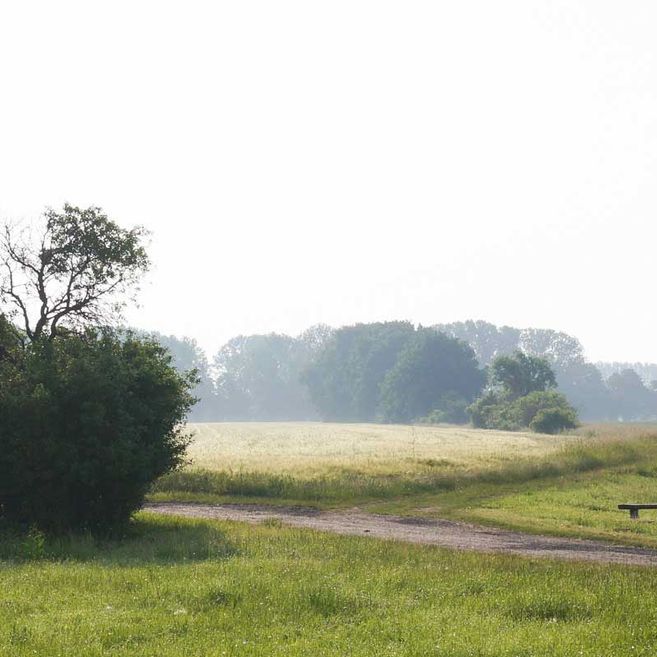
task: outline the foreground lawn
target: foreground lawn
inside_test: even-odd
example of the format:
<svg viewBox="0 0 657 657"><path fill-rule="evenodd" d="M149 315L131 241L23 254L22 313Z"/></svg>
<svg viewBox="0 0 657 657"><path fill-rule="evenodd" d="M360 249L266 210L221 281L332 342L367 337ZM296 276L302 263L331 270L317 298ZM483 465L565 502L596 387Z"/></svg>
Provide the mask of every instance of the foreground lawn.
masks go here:
<svg viewBox="0 0 657 657"><path fill-rule="evenodd" d="M501 656L581 655L602 656L652 655L657 638L657 573L648 569L577 564L453 552L362 538L348 538L278 527L176 520L142 514L127 541L97 545L88 538L46 543L37 535L13 539L4 533L0 542L0 656L77 656L126 655L135 656L326 655Z"/></svg>

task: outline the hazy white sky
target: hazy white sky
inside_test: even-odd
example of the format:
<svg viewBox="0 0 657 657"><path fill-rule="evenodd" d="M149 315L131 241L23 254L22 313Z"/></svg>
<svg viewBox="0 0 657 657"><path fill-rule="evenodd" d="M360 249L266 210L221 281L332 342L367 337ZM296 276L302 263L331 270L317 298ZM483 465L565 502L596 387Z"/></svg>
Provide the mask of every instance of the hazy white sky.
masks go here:
<svg viewBox="0 0 657 657"><path fill-rule="evenodd" d="M592 359L657 360L657 315L655 296L657 186L657 3L652 0L529 0L373 1L105 2L0 2L0 217L33 217L47 205L99 205L123 225L140 223L151 229L154 267L130 321L138 326L195 337L211 352L234 334L275 331L295 333L316 322L340 324L383 319L408 319L425 324L472 318L520 326L552 327L578 335Z"/></svg>

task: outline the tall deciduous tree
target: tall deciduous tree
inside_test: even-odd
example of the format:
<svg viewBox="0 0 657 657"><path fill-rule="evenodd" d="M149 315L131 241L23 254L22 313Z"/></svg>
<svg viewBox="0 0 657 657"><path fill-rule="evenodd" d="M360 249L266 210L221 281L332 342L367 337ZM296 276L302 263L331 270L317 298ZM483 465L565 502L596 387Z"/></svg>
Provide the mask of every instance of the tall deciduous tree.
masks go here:
<svg viewBox="0 0 657 657"><path fill-rule="evenodd" d="M485 381L485 374L479 368L474 352L466 343L431 329L419 329L399 354L396 363L387 374L381 387L382 403L385 420L395 422L409 422L441 408L441 404L448 398L458 397L468 402L472 401L481 391Z"/></svg>
<svg viewBox="0 0 657 657"><path fill-rule="evenodd" d="M190 391L197 382L194 371L183 375L172 366L170 352L153 340L109 328L149 261L142 245L143 229L124 230L107 218L99 208L80 209L66 204L62 213L47 211L39 231L18 233L10 226L6 227L0 245L0 257L5 277L0 286L0 510L0 519L50 531L86 530L102 532L122 527L141 503L155 478L182 465L189 438L181 428L194 399ZM19 319L20 330L5 317L9 309Z"/></svg>
<svg viewBox="0 0 657 657"><path fill-rule="evenodd" d="M645 385L638 374L633 369L626 369L611 375L608 381L614 411L618 418L625 420L631 419L636 420L649 420L657 417L657 394Z"/></svg>
<svg viewBox="0 0 657 657"><path fill-rule="evenodd" d="M408 322L386 322L382 323L359 324L340 328L335 332L307 370L304 378L309 388L312 399L323 419L341 421L373 421L381 414L380 404L381 385L387 373L394 365L401 350L414 335L414 326Z"/></svg>
<svg viewBox="0 0 657 657"><path fill-rule="evenodd" d="M12 309L29 340L35 341L43 337L53 339L60 328L113 323L123 308L127 294L134 291L139 278L148 267L149 260L143 245L145 230L140 227L125 230L111 220L97 207L81 208L66 204L61 212L47 209L38 228L20 230L14 225L5 225L0 242L0 261L2 277L0 281L0 299Z"/></svg>
<svg viewBox="0 0 657 657"><path fill-rule="evenodd" d="M529 355L517 350L512 356L499 356L493 362L490 368L490 379L492 386L501 388L510 399L516 399L537 391L543 391L557 387L554 373L546 359Z"/></svg>
<svg viewBox="0 0 657 657"><path fill-rule="evenodd" d="M455 322L447 324L438 324L432 328L464 341L473 349L479 362L483 366L488 366L497 356L510 354L518 348L522 330L507 326L499 327L483 320L468 320L463 322Z"/></svg>
<svg viewBox="0 0 657 657"><path fill-rule="evenodd" d="M216 355L213 364L218 377L216 383L218 412L224 419L239 420L249 419L258 420L276 420L315 419L316 415L301 379L301 374L315 348L312 344L308 344L300 339L278 334L237 336L224 345Z"/></svg>

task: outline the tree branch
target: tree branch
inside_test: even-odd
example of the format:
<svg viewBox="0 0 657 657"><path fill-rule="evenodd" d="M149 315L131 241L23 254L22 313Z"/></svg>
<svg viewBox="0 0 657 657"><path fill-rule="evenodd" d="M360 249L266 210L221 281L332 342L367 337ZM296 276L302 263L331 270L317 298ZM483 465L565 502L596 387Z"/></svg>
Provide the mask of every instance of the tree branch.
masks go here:
<svg viewBox="0 0 657 657"><path fill-rule="evenodd" d="M5 262L9 277L9 288L4 288L3 292L11 297L14 302L22 312L26 333L30 339L34 339L34 334L30 327L29 316L25 304L19 295L15 291L13 272L8 262Z"/></svg>

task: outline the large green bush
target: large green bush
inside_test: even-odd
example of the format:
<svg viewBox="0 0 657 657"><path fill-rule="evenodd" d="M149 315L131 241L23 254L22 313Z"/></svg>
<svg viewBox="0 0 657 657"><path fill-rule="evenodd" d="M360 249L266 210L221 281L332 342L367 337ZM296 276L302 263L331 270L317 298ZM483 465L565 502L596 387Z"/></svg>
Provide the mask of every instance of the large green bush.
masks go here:
<svg viewBox="0 0 657 657"><path fill-rule="evenodd" d="M95 331L82 334L61 334L55 339L22 343L21 336L4 321L0 327L0 471L0 512L6 520L49 531L84 530L105 532L123 525L141 504L149 487L157 477L178 467L183 461L188 439L181 430L181 424L194 401L189 392L194 382L193 375L181 375L171 366L169 353L153 341Z"/></svg>
<svg viewBox="0 0 657 657"><path fill-rule="evenodd" d="M516 415L521 426L526 427L531 427L533 421L538 414L543 411L549 409L560 409L576 418L576 413L574 409L563 394L554 390L536 391L518 399L514 403Z"/></svg>
<svg viewBox="0 0 657 657"><path fill-rule="evenodd" d="M474 427L482 428L512 431L527 428L539 433L556 433L578 426L576 411L568 402L564 395L554 390L536 391L512 401L502 394L490 391L468 408Z"/></svg>
<svg viewBox="0 0 657 657"><path fill-rule="evenodd" d="M577 427L577 412L569 403L564 395L556 390L556 378L547 360L516 351L512 356L499 356L493 362L489 371L489 387L485 394L468 408L473 425L480 428L504 430L516 430L527 428L539 433L553 433Z"/></svg>
<svg viewBox="0 0 657 657"><path fill-rule="evenodd" d="M562 432L566 430L578 427L577 417L573 409L558 407L553 407L539 410L530 423L530 429L536 433L554 434Z"/></svg>
<svg viewBox="0 0 657 657"><path fill-rule="evenodd" d="M470 406L468 409L473 426L478 428L504 430L507 431L515 431L519 430L523 427L516 405L502 396L489 391Z"/></svg>

